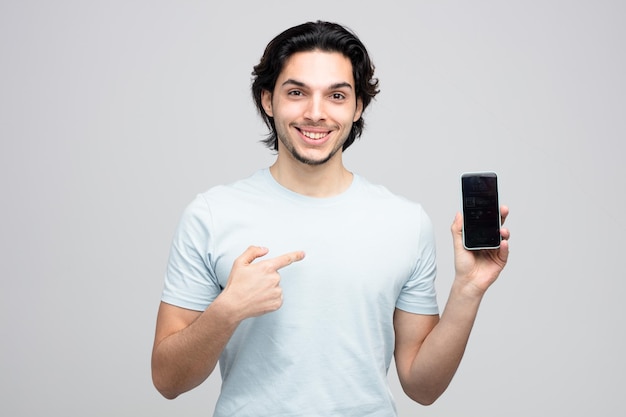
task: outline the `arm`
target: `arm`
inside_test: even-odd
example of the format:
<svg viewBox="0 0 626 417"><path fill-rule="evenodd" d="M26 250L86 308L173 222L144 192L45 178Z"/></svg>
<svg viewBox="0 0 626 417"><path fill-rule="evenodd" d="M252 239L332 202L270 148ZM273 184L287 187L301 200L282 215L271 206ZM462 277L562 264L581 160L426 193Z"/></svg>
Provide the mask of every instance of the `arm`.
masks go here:
<svg viewBox="0 0 626 417"><path fill-rule="evenodd" d="M172 399L202 383L212 372L223 349L238 325L238 321L233 314L229 314L229 308L219 297L203 312L188 310L161 302L158 313L155 339L152 356L152 376L155 387L165 398Z"/></svg>
<svg viewBox="0 0 626 417"><path fill-rule="evenodd" d="M164 397L171 399L199 385L212 373L223 350L241 321L247 318L261 315L278 309L282 304L282 291L279 285L280 281L279 269L304 258L304 252L292 252L275 258L253 263L255 259L268 253L268 249L251 246L239 257L235 260L225 289L209 306L204 312L193 311L167 304L162 302L159 308L152 357L152 376L154 385Z"/></svg>
<svg viewBox="0 0 626 417"><path fill-rule="evenodd" d="M396 333L396 346L395 355L398 374L402 387L409 397L422 404L431 404L445 391L453 377L461 361L483 296L491 284L495 281L506 264L509 251L508 246L509 230L501 228L503 240L499 249L486 251L466 251L462 243L462 217L458 213L451 228L453 236L455 255L455 279L446 305L440 320L437 316L426 316L413 314L397 309L394 315L394 325ZM508 207L502 206L501 211L503 220L508 214Z"/></svg>

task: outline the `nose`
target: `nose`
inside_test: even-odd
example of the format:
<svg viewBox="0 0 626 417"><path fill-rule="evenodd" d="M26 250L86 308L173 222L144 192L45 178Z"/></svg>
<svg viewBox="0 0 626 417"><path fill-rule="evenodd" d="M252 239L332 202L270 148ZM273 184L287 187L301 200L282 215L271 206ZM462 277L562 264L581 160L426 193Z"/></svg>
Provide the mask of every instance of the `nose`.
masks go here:
<svg viewBox="0 0 626 417"><path fill-rule="evenodd" d="M325 119L325 107L323 97L316 94L311 96L307 103L306 111L305 112L304 117L308 119L316 122Z"/></svg>

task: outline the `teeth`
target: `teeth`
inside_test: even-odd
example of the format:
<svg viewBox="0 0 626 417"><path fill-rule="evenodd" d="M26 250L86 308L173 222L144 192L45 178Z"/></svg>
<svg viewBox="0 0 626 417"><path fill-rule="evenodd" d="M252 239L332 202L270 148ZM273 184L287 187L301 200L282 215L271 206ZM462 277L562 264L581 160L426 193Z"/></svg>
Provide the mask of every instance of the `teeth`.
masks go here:
<svg viewBox="0 0 626 417"><path fill-rule="evenodd" d="M312 132L302 131L302 134L307 137L313 139L320 139L326 136L327 133L318 133Z"/></svg>

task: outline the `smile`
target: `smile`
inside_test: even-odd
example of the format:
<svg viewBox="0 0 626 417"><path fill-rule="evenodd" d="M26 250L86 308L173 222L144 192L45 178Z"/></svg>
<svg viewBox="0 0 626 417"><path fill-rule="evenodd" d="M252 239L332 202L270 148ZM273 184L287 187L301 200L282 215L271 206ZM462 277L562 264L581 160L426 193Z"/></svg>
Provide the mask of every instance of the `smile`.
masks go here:
<svg viewBox="0 0 626 417"><path fill-rule="evenodd" d="M314 140L318 140L323 138L327 136L329 132L313 132L302 130L300 130L301 134L306 137Z"/></svg>

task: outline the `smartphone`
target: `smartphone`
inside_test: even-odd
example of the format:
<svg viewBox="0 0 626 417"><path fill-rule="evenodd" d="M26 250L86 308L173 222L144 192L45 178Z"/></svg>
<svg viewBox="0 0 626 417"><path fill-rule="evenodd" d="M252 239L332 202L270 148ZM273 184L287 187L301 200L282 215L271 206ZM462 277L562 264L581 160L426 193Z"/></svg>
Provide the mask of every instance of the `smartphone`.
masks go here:
<svg viewBox="0 0 626 417"><path fill-rule="evenodd" d="M496 172L466 172L461 174L462 211L463 215L463 243L465 248L469 250L494 249L500 247L501 237L500 232L501 220L498 191L498 180Z"/></svg>

